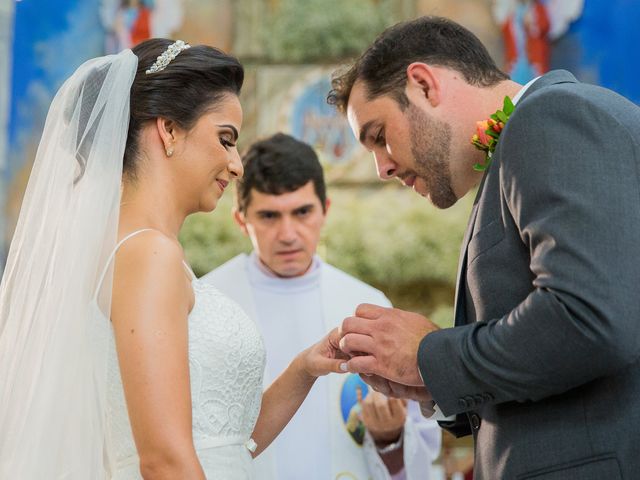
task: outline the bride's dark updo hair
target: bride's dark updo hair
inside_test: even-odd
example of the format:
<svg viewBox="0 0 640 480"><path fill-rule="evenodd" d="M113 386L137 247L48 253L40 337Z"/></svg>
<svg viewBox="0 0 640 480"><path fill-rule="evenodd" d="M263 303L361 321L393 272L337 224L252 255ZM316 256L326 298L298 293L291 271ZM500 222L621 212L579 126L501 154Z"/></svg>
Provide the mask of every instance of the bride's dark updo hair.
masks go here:
<svg viewBox="0 0 640 480"><path fill-rule="evenodd" d="M244 69L236 58L210 46L196 45L180 52L165 69L155 73L145 73L157 59L174 41L166 39L149 39L135 46L132 51L138 58L137 72L131 88L130 103L130 120L123 164L124 173L131 178L135 178L140 132L145 123L161 117L174 121L181 129L190 130L202 115L215 109L219 101L227 94L239 95L244 80Z"/></svg>

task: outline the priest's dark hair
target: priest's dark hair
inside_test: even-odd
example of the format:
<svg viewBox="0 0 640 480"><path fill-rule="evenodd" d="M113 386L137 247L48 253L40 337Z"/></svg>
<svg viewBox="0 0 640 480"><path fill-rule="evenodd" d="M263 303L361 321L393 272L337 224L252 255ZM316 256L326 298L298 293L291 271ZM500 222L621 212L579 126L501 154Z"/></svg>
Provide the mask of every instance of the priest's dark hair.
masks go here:
<svg viewBox="0 0 640 480"><path fill-rule="evenodd" d="M315 192L321 203L324 212L326 208L326 189L322 167L317 155L311 146L286 134L278 133L270 137L252 144L243 156L244 176L237 184L237 206L240 211L245 213L250 203L252 190L271 195L277 195L295 191L309 183L313 182Z"/></svg>

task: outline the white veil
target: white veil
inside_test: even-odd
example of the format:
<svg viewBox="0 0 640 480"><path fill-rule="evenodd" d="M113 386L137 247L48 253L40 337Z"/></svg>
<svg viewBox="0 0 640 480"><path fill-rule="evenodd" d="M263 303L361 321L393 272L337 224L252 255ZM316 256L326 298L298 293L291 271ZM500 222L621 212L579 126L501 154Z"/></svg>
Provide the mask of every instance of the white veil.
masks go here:
<svg viewBox="0 0 640 480"><path fill-rule="evenodd" d="M98 300L94 296L109 255L116 245L121 190L122 162L128 130L130 89L137 69L137 58L129 49L119 54L93 59L82 65L63 85L52 102L25 195L0 288L0 478L27 480L89 480L109 478L110 460L106 422L106 371L112 275L109 270Z"/></svg>

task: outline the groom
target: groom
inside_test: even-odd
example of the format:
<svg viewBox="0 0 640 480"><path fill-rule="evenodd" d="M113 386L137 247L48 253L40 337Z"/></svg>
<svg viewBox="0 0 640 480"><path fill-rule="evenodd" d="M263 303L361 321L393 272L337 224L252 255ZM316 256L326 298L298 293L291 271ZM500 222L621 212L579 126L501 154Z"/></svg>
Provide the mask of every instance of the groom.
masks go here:
<svg viewBox="0 0 640 480"><path fill-rule="evenodd" d="M472 432L476 441L475 479L609 479L636 478L640 468L635 439L640 428L640 302L638 294L640 283L640 109L612 91L581 83L566 71L554 71L523 86L510 81L495 65L485 48L472 33L446 18L425 17L387 29L348 71L334 78L329 100L345 113L356 136L373 155L381 180L397 178L440 208L448 208L477 185L478 191L461 250L454 327L440 330L420 314L362 304L354 316L344 319L341 345L344 351L362 353L349 361L349 371L369 374L363 378L381 392L420 398L451 418L443 424L459 435ZM493 153L490 159L469 141L475 132L475 143ZM477 121L484 121L500 109L494 120L477 131ZM516 105L513 113L505 95Z"/></svg>

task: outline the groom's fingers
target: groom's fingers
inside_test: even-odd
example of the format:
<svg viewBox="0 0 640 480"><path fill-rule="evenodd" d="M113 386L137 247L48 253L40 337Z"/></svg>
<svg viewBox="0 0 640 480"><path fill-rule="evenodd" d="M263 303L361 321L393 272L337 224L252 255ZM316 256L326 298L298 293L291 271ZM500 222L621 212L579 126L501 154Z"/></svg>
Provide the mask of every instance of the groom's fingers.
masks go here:
<svg viewBox="0 0 640 480"><path fill-rule="evenodd" d="M347 363L349 372L361 374L365 374L376 373L376 369L377 363L375 357L368 355L363 355L352 357Z"/></svg>
<svg viewBox="0 0 640 480"><path fill-rule="evenodd" d="M340 350L348 355L352 355L360 353L373 353L375 346L373 339L367 335L353 333L349 333L342 337L339 344Z"/></svg>
<svg viewBox="0 0 640 480"><path fill-rule="evenodd" d="M429 418L435 414L435 403L432 399L428 401L420 401L419 404L422 415L426 418Z"/></svg>
<svg viewBox="0 0 640 480"><path fill-rule="evenodd" d="M391 390L390 390L388 381L382 377L376 375L372 375L364 377L361 374L360 376L374 391L379 392L389 397Z"/></svg>
<svg viewBox="0 0 640 480"><path fill-rule="evenodd" d="M373 323L371 320L355 316L345 318L340 328L340 336L343 337L350 333L355 333L369 335L373 330Z"/></svg>
<svg viewBox="0 0 640 480"><path fill-rule="evenodd" d="M421 401L425 402L433 400L432 399L431 395L426 388L422 387L407 386L394 382L389 382L389 386L391 390L391 396L398 398L406 398L414 400L419 402Z"/></svg>
<svg viewBox="0 0 640 480"><path fill-rule="evenodd" d="M431 395L425 387L421 387L409 386L388 380L378 375L365 375L361 374L360 376L364 382L370 385L375 390L392 398L401 398L414 400L424 402L429 402L433 400Z"/></svg>
<svg viewBox="0 0 640 480"><path fill-rule="evenodd" d="M363 318L368 319L375 319L379 318L386 308L376 305L364 303L359 305L356 309L354 316Z"/></svg>

